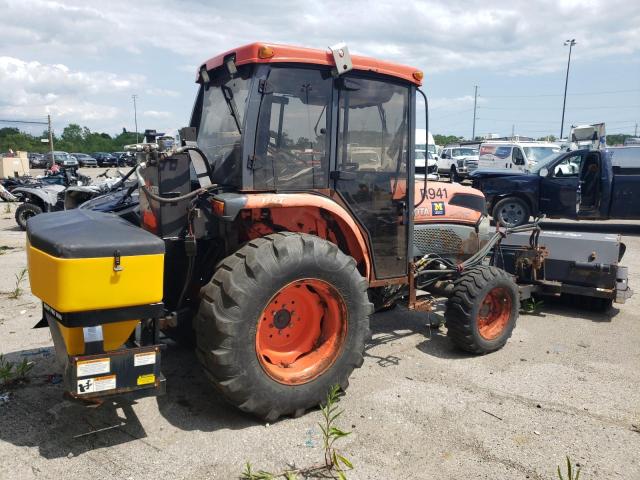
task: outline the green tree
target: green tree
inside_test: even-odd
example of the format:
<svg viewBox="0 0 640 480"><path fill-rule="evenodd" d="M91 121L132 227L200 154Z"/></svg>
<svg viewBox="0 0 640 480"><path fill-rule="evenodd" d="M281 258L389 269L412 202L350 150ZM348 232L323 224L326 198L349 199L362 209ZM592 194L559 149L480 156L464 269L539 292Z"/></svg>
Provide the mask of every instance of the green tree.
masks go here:
<svg viewBox="0 0 640 480"><path fill-rule="evenodd" d="M465 139L463 138L465 137L460 137L452 135L448 135L436 134L434 136L434 140L437 145L445 145L453 143L457 143Z"/></svg>

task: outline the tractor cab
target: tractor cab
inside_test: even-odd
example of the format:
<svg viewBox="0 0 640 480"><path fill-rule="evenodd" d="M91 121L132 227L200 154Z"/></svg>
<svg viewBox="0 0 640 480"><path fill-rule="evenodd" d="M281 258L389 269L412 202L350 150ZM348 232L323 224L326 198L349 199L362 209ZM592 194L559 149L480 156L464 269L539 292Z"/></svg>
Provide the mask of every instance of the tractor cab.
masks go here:
<svg viewBox="0 0 640 480"><path fill-rule="evenodd" d="M423 73L413 68L350 55L345 45L326 51L276 45L251 44L215 57L204 63L198 71L197 81L200 85L190 124L195 129L197 144L211 164L214 182L248 194L260 192L310 192L330 198L351 212L365 236L372 254L372 276L378 279L406 276L409 262L409 223L413 190L404 187L413 182L413 161L416 90L421 82Z"/></svg>

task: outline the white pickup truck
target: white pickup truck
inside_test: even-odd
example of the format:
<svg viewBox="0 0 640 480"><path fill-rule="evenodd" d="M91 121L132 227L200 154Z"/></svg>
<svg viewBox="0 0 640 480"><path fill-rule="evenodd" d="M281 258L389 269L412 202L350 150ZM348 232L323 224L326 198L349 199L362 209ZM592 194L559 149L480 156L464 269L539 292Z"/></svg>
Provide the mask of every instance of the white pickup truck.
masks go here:
<svg viewBox="0 0 640 480"><path fill-rule="evenodd" d="M438 169L438 173L450 176L452 182L457 182L467 177L469 173L477 169L479 156L477 150L471 147L447 146L442 151L440 155L437 159Z"/></svg>

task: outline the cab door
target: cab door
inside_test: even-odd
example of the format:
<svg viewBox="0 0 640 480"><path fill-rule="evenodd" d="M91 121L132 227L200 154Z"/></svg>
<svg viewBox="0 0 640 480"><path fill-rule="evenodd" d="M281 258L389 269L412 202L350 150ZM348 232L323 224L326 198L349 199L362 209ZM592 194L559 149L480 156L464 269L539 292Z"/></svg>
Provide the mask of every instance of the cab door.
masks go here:
<svg viewBox="0 0 640 480"><path fill-rule="evenodd" d="M411 132L412 118L412 89L408 86L366 77L344 76L337 80L338 90L338 120L336 170L331 173L335 189L343 201L368 233L375 274L377 279L405 276L408 268L409 222L408 208L413 189L407 188L409 179L413 180L413 176L407 167L410 153L413 149Z"/></svg>
<svg viewBox="0 0 640 480"><path fill-rule="evenodd" d="M583 156L580 152L575 154L569 154L549 167L547 175L540 178L540 192L539 196L540 208L540 212L554 217L576 218L578 214L580 207L581 196L580 191L581 187L579 179L581 166L583 161Z"/></svg>

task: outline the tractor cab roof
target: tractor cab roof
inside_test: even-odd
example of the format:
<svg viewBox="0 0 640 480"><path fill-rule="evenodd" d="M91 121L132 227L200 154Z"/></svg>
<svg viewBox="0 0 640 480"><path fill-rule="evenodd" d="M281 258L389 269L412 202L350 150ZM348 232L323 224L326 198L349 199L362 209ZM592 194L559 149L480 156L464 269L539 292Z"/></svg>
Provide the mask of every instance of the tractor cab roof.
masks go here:
<svg viewBox="0 0 640 480"><path fill-rule="evenodd" d="M201 83L200 73L203 67L208 71L221 66L231 55L235 55L235 64L238 66L255 63L298 63L330 66L334 65L333 55L329 49L324 50L293 46L257 42L233 49L211 58L201 65L197 73L196 82ZM422 84L423 73L419 69L409 66L357 55L351 57L354 70L374 72L394 77L418 85Z"/></svg>

